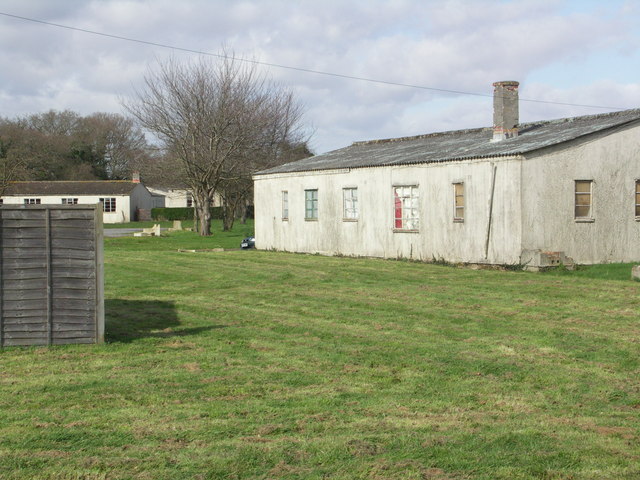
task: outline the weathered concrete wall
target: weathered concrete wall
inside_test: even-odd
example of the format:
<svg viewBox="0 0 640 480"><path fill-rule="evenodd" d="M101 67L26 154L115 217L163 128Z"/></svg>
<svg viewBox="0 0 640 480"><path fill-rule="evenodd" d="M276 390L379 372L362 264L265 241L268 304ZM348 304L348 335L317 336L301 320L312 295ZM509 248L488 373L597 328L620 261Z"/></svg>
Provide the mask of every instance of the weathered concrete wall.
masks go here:
<svg viewBox="0 0 640 480"><path fill-rule="evenodd" d="M519 262L521 242L520 195L520 161L516 158L491 161L481 160L397 167L386 167L259 176L255 178L256 242L257 248L313 253L367 256L460 262L514 264ZM394 230L394 204L393 185L419 185L419 232L399 232ZM358 191L359 217L357 221L343 221L342 188L356 187ZM454 222L453 182L465 182L465 222ZM318 189L318 221L305 220L305 202L304 193L305 189ZM282 191L288 191L289 220L282 220ZM495 173L491 230L488 225L494 169Z"/></svg>
<svg viewBox="0 0 640 480"><path fill-rule="evenodd" d="M562 251L577 263L584 264L615 262L627 262L640 260L640 222L635 218L634 203L635 181L640 178L640 127L624 129L609 135L572 143L570 148L555 148L534 156L530 155L523 163L522 174L522 197L523 213L522 236L523 250ZM574 217L574 196L575 180L593 180L592 201L592 222L577 221Z"/></svg>

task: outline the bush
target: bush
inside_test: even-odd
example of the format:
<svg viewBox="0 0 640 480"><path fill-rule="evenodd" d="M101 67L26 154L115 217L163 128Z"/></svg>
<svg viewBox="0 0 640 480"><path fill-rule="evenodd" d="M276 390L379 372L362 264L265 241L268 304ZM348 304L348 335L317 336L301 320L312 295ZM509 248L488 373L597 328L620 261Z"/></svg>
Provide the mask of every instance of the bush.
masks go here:
<svg viewBox="0 0 640 480"><path fill-rule="evenodd" d="M223 218L223 208L221 207L211 207L211 218L214 219L219 220Z"/></svg>
<svg viewBox="0 0 640 480"><path fill-rule="evenodd" d="M153 208L151 211L151 216L153 220L161 221L162 220L170 221L177 220L194 220L194 208L188 207L178 207L176 208ZM223 218L223 207L211 207L211 219L219 220Z"/></svg>
<svg viewBox="0 0 640 480"><path fill-rule="evenodd" d="M194 209L187 207L182 207L180 208L153 208L151 211L151 216L153 220L165 220L169 221L178 220L194 220Z"/></svg>

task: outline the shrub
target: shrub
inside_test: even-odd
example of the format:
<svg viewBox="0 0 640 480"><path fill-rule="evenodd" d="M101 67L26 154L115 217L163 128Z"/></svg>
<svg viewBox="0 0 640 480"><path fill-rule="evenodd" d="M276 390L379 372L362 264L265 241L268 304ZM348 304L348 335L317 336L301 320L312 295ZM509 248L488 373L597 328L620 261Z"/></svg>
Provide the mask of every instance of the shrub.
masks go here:
<svg viewBox="0 0 640 480"><path fill-rule="evenodd" d="M178 220L193 220L194 216L194 209L187 207L182 207L178 208L153 208L151 211L151 216L153 220L165 220L169 221Z"/></svg>
<svg viewBox="0 0 640 480"><path fill-rule="evenodd" d="M153 220L161 221L164 220L168 221L179 220L194 220L194 208L188 207L177 207L175 208L153 208L151 211L151 216ZM222 207L211 207L211 219L219 220L223 218L223 211Z"/></svg>

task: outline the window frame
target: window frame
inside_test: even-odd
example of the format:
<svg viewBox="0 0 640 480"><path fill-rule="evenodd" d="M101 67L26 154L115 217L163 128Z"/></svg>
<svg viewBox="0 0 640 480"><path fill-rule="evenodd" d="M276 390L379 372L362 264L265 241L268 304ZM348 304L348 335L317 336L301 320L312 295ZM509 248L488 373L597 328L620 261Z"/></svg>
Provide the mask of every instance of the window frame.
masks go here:
<svg viewBox="0 0 640 480"><path fill-rule="evenodd" d="M40 205L41 203L41 199L39 198L24 198L24 205Z"/></svg>
<svg viewBox="0 0 640 480"><path fill-rule="evenodd" d="M419 184L399 184L392 186L393 202L393 231L400 233L418 233L420 228L420 205ZM408 210L411 214L406 216L404 212ZM407 199L409 204L408 209L405 205ZM405 194L408 188L409 195ZM401 195L397 195L400 189ZM400 216L397 215L400 211Z"/></svg>
<svg viewBox="0 0 640 480"><path fill-rule="evenodd" d="M591 179L581 179L577 180L574 180L574 220L577 222L584 222L588 223L594 221L593 210L594 205L593 200L594 181ZM578 191L578 184L589 184L589 192L582 191ZM578 208L584 208L588 207L587 215L578 215ZM579 196L584 197L588 197L588 203L578 203Z"/></svg>
<svg viewBox="0 0 640 480"><path fill-rule="evenodd" d="M78 203L78 198L72 197L61 198L61 204L64 205L77 205Z"/></svg>
<svg viewBox="0 0 640 480"><path fill-rule="evenodd" d="M464 223L465 217L465 182L452 182L453 190L453 219L454 223ZM461 204L459 206L458 202L459 198L461 200ZM461 193L458 192L458 186L461 190Z"/></svg>
<svg viewBox="0 0 640 480"><path fill-rule="evenodd" d="M100 203L101 201L103 205L103 213L115 213L117 212L117 208L116 197L104 197L99 199Z"/></svg>
<svg viewBox="0 0 640 480"><path fill-rule="evenodd" d="M288 190L283 190L281 193L281 218L284 222L289 220L289 201Z"/></svg>
<svg viewBox="0 0 640 480"><path fill-rule="evenodd" d="M305 221L317 221L319 216L318 211L319 198L318 193L318 189L305 189Z"/></svg>
<svg viewBox="0 0 640 480"><path fill-rule="evenodd" d="M345 187L342 189L343 195L343 221L350 222L357 222L359 218L358 187Z"/></svg>

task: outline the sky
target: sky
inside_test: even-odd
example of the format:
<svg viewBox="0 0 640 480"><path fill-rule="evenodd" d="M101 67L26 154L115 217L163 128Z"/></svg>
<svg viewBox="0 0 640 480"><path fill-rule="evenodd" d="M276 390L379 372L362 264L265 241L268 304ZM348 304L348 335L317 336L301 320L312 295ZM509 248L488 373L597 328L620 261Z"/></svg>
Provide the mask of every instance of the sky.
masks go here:
<svg viewBox="0 0 640 480"><path fill-rule="evenodd" d="M0 117L11 118L52 110L72 110L84 115L99 112L125 113L121 103L131 98L158 64L171 58L188 64L203 55L183 50L219 54L223 47L239 58L256 60L259 72L293 92L305 111L303 120L313 152L321 153L350 145L353 141L408 136L442 131L492 126L492 82L507 80L520 81L520 122L594 114L640 107L640 0L385 0L180 0L0 0ZM174 47L168 48L83 32L79 29ZM65 28L21 19L17 16L73 28ZM318 71L341 76L305 72L297 69ZM350 79L343 76L371 79L379 82Z"/></svg>

